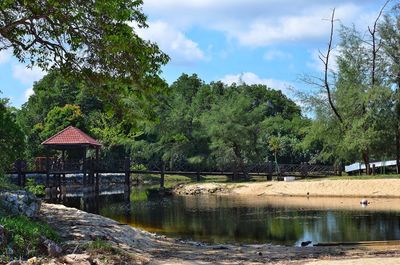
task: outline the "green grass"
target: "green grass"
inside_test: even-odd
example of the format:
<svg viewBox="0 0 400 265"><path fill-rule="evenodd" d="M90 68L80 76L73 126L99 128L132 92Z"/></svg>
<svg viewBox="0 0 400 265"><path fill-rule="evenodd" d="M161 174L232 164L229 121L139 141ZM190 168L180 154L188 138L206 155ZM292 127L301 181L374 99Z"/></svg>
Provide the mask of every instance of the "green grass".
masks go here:
<svg viewBox="0 0 400 265"><path fill-rule="evenodd" d="M113 252L115 252L116 249L112 246L112 244L107 241L96 238L95 240L87 243L85 247L87 250L92 251Z"/></svg>
<svg viewBox="0 0 400 265"><path fill-rule="evenodd" d="M45 255L47 253L41 247L41 235L58 243L61 240L56 232L46 224L39 221L35 221L23 216L5 216L0 218L0 225L4 226L6 233L6 245L0 247L0 262L11 258L28 257ZM6 213L2 210L4 215Z"/></svg>

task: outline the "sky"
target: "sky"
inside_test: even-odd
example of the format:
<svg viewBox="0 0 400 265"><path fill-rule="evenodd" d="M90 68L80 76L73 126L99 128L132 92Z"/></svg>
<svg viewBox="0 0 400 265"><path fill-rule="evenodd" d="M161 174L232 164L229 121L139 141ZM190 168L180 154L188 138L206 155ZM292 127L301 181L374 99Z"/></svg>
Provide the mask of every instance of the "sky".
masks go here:
<svg viewBox="0 0 400 265"><path fill-rule="evenodd" d="M306 92L313 89L300 80L302 75L317 76L321 74L322 67L318 57L318 50L325 51L329 36L330 24L328 20L333 9L336 8L336 28L341 23L349 26L353 24L362 32L366 32L368 25L372 25L385 0L184 0L144 0L143 12L148 16L148 28L139 30L135 29L142 38L156 42L162 50L170 56L171 60L163 69L162 77L171 84L183 73L191 74L195 73L206 82L216 81L220 80L228 84L242 82L249 84L264 84L272 88L281 90L290 97L294 97L292 90ZM11 51L2 51L0 55L0 96L9 98L13 106L20 107L33 92L32 85L44 76L45 72L37 68L30 69L13 58Z"/></svg>

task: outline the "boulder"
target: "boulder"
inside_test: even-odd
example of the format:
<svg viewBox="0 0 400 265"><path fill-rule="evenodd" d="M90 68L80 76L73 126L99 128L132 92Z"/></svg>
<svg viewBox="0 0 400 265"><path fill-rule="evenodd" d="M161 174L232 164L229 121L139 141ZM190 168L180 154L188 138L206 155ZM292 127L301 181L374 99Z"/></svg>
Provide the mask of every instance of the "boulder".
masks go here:
<svg viewBox="0 0 400 265"><path fill-rule="evenodd" d="M38 217L39 212L41 204L41 200L31 193L24 190L17 191L6 191L0 192L0 198L1 206L13 214L18 215L24 215L28 217L32 218Z"/></svg>
<svg viewBox="0 0 400 265"><path fill-rule="evenodd" d="M49 256L52 257L59 257L62 253L62 248L57 244L53 241L49 239L44 239L43 242L44 247L46 248Z"/></svg>

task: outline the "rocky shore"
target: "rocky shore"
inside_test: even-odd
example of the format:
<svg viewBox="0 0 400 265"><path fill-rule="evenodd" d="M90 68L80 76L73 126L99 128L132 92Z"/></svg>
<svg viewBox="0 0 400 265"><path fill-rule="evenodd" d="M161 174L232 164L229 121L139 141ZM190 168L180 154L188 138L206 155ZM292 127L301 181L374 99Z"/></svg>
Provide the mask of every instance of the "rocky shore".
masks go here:
<svg viewBox="0 0 400 265"><path fill-rule="evenodd" d="M109 260L105 263L101 263L101 259L87 253L82 248L86 243L98 239L105 240L131 257L125 264L238 264L307 264L311 262L329 260L333 262L338 259L365 258L379 257L384 260L395 257L400 263L400 249L399 245L377 246L364 246L360 247L354 246L316 247L297 247L279 246L266 244L262 245L210 245L197 242L187 242L176 239L172 239L143 231L117 222L107 218L60 205L44 204L41 209L40 218L51 226L57 229L64 241L63 245L64 255L58 258L44 260L43 264L118 264Z"/></svg>

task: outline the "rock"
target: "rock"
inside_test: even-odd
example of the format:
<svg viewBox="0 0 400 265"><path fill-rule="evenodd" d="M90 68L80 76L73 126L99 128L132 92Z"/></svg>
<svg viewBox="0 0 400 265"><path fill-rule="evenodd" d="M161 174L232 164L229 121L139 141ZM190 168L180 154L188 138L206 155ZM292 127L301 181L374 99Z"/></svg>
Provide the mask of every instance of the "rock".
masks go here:
<svg viewBox="0 0 400 265"><path fill-rule="evenodd" d="M215 245L217 246L213 246L212 249L215 250L221 250L230 249L226 246L222 245Z"/></svg>
<svg viewBox="0 0 400 265"><path fill-rule="evenodd" d="M90 258L90 256L86 254L70 254L63 257L64 261L66 264L77 265L91 265Z"/></svg>
<svg viewBox="0 0 400 265"><path fill-rule="evenodd" d="M45 239L42 244L46 247L48 254L51 257L59 257L62 253L62 248L53 241L49 239Z"/></svg>
<svg viewBox="0 0 400 265"><path fill-rule="evenodd" d="M0 246L2 246L6 244L5 228L4 227L0 225Z"/></svg>
<svg viewBox="0 0 400 265"><path fill-rule="evenodd" d="M39 261L37 257L33 257L29 259L28 258L27 263L30 265L35 265L39 263Z"/></svg>
<svg viewBox="0 0 400 265"><path fill-rule="evenodd" d="M303 241L302 243L301 241L301 246L304 247L308 246L309 245L313 242L311 241Z"/></svg>
<svg viewBox="0 0 400 265"><path fill-rule="evenodd" d="M7 210L13 214L18 215L24 215L28 217L32 218L38 217L40 209L41 204L41 200L31 193L23 190L18 191L6 191L0 192L0 201L2 202L2 206Z"/></svg>
<svg viewBox="0 0 400 265"><path fill-rule="evenodd" d="M6 264L9 265L22 265L22 262L20 261L15 260L13 261L12 261Z"/></svg>

